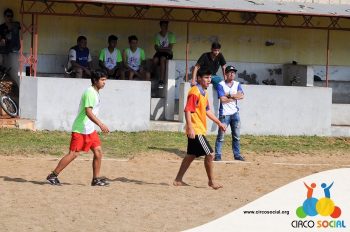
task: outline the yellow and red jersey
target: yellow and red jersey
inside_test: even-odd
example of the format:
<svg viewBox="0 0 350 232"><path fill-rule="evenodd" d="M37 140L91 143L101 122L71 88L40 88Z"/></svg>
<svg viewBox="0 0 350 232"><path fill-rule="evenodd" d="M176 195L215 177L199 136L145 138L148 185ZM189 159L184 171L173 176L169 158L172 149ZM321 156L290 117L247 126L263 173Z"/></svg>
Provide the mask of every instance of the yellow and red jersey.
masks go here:
<svg viewBox="0 0 350 232"><path fill-rule="evenodd" d="M191 112L191 119L192 125L196 135L205 135L207 130L206 125L206 113L209 109L208 95L206 90L203 89L200 85L196 85L191 88L188 93L186 106L184 110L186 112Z"/></svg>

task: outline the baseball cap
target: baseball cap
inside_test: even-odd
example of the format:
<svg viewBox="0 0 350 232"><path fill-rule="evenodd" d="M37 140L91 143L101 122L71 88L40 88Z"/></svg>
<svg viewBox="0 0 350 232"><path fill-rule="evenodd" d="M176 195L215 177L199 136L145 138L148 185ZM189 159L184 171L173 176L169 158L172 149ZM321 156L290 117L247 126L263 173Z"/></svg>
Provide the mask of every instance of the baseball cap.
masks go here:
<svg viewBox="0 0 350 232"><path fill-rule="evenodd" d="M237 70L234 66L229 65L229 66L226 67L225 72L226 73L231 72L229 71L234 71L236 74Z"/></svg>

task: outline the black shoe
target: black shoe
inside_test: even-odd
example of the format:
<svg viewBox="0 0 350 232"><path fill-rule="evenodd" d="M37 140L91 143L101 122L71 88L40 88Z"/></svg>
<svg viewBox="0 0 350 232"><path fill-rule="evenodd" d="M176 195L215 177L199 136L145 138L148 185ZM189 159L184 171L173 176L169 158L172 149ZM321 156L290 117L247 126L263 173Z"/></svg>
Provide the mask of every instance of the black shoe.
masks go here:
<svg viewBox="0 0 350 232"><path fill-rule="evenodd" d="M233 158L236 160L239 161L245 161L244 157L240 156L237 156Z"/></svg>
<svg viewBox="0 0 350 232"><path fill-rule="evenodd" d="M163 81L159 81L158 89L159 88L161 89L164 88L164 82Z"/></svg>
<svg viewBox="0 0 350 232"><path fill-rule="evenodd" d="M106 179L97 178L93 178L92 183L91 181L91 186L109 186L109 184Z"/></svg>
<svg viewBox="0 0 350 232"><path fill-rule="evenodd" d="M61 184L57 176L58 175L56 175L53 173L52 173L48 175L46 179L48 180L51 185L61 185Z"/></svg>
<svg viewBox="0 0 350 232"><path fill-rule="evenodd" d="M214 158L214 161L222 161L221 158Z"/></svg>

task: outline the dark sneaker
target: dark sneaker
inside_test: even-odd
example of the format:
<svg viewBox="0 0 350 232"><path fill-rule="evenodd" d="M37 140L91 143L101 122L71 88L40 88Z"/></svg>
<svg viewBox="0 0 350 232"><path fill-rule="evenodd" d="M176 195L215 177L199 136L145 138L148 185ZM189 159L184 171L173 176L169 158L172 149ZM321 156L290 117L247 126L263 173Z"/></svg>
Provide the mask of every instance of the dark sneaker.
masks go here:
<svg viewBox="0 0 350 232"><path fill-rule="evenodd" d="M237 156L233 158L236 160L241 161L245 161L244 157L240 156Z"/></svg>
<svg viewBox="0 0 350 232"><path fill-rule="evenodd" d="M214 161L222 161L221 158L214 158Z"/></svg>
<svg viewBox="0 0 350 232"><path fill-rule="evenodd" d="M159 83L158 88L162 88L160 89L164 88L164 82L163 81L159 81Z"/></svg>
<svg viewBox="0 0 350 232"><path fill-rule="evenodd" d="M57 176L58 175L56 175L53 173L52 173L48 175L46 179L48 180L51 185L61 185L61 184Z"/></svg>
<svg viewBox="0 0 350 232"><path fill-rule="evenodd" d="M109 186L109 184L106 179L96 178L94 178L91 183L91 186Z"/></svg>

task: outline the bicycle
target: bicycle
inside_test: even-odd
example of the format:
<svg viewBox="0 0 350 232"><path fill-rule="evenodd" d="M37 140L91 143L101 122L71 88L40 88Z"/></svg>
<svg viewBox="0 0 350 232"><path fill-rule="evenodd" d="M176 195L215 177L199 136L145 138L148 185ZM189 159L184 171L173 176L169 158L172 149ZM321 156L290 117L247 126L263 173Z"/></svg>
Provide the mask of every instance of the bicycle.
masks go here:
<svg viewBox="0 0 350 232"><path fill-rule="evenodd" d="M18 109L17 105L13 99L9 94L11 93L12 89L13 82L5 80L5 77L7 77L9 72L12 69L10 68L7 69L3 67L0 67L0 104L3 109L8 115L12 117L16 117L18 114Z"/></svg>

